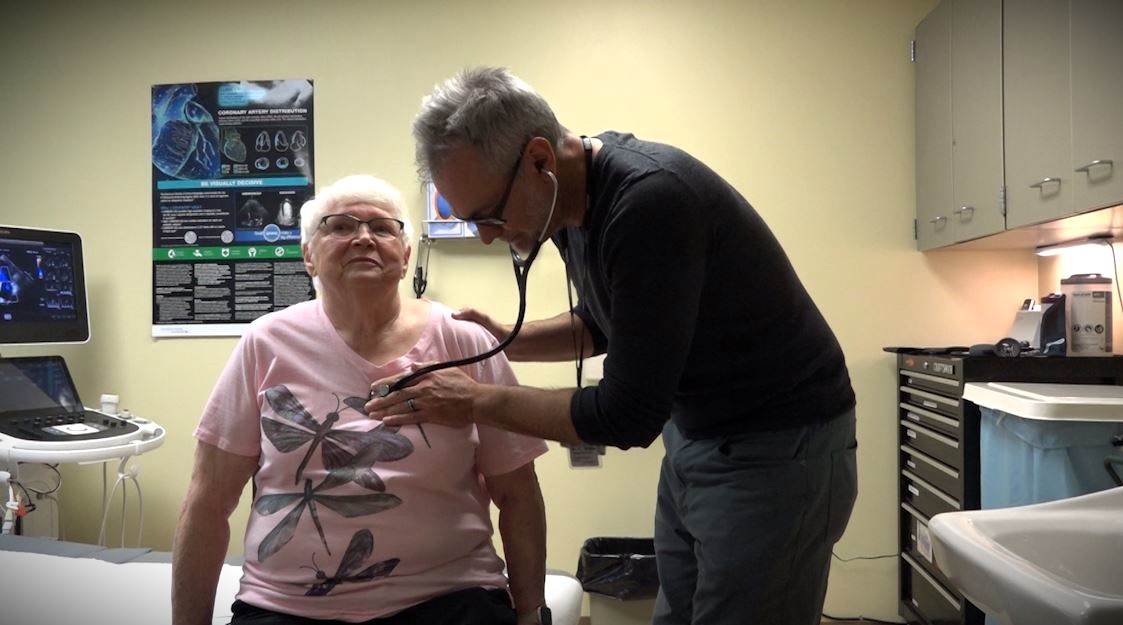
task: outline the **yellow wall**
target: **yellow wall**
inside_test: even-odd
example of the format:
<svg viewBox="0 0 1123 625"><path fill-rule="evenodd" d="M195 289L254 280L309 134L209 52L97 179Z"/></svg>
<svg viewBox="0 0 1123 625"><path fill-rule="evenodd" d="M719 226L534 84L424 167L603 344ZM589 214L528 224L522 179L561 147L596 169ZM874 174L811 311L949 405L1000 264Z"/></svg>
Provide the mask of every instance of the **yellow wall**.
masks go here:
<svg viewBox="0 0 1123 625"><path fill-rule="evenodd" d="M104 391L120 393L123 407L158 421L171 431L165 446L139 461L145 492L145 544L167 550L190 470L195 421L234 339L151 340L149 89L155 83L307 77L315 81L316 180L320 186L352 172L375 173L404 188L418 218L421 199L413 171L409 124L423 93L467 64L507 64L550 99L563 123L581 133L618 129L677 144L701 157L741 189L771 225L842 342L859 396L860 494L849 531L835 550L844 557L895 553L897 542L894 361L881 346L970 344L1004 337L1018 302L1037 291L1036 260L1027 252L916 252L911 234L914 203L913 80L906 50L914 26L934 5L936 0L702 0L697 2L572 0L563 6L501 0L451 2L359 1L11 3L4 9L0 59L1 222L74 229L85 235L94 338L86 345L58 349L6 348L4 354L64 353L89 403ZM538 463L549 508L549 566L573 571L584 537L649 534L660 449L645 450L608 453L600 470L571 470L557 447ZM430 295L453 306L476 305L510 321L518 303L505 251L463 242L441 242L432 253ZM835 563L827 612L893 618L896 612L896 560ZM101 472L93 467L66 467L62 511L67 538L95 541ZM531 318L553 314L565 307L564 270L552 250L535 268L529 292ZM525 383L571 385L571 365L518 366ZM234 522L245 519L245 501Z"/></svg>

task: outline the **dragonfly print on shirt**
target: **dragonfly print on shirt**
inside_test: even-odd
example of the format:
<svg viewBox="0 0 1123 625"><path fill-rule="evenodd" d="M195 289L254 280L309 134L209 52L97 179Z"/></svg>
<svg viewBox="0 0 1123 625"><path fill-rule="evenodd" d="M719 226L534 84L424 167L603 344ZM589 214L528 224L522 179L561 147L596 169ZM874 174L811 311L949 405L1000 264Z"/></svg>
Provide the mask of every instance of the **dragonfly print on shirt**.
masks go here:
<svg viewBox="0 0 1123 625"><path fill-rule="evenodd" d="M258 546L258 562L264 562L291 541L306 508L310 515L327 554L331 554L319 515L318 506L323 506L346 518L351 518L370 515L396 507L401 504L401 499L395 495L381 492L361 495L327 495L319 492L350 481L353 477L337 476L333 470L324 481L313 488L311 479L306 479L303 492L260 495L253 503L254 511L263 516L269 516L295 502L295 506L269 533Z"/></svg>
<svg viewBox="0 0 1123 625"><path fill-rule="evenodd" d="M324 466L330 471L343 465L350 460L353 452L363 449L376 442L380 443L382 451L375 460L387 461L401 459L413 451L412 443L405 437L379 425L366 432L337 429L333 427L339 420L341 404L338 395L333 394L336 399L336 409L326 415L322 423L312 416L284 384L265 389L265 398L276 415L285 421L262 416L262 431L277 450L283 453L290 453L311 442L295 474L294 484L299 484L308 463L317 447L322 447ZM348 396L342 403L361 414L364 398Z"/></svg>
<svg viewBox="0 0 1123 625"><path fill-rule="evenodd" d="M299 480L315 446L322 443L326 477L314 487L311 479L305 478L302 492L272 493L258 496L253 503L254 512L263 516L269 516L290 505L296 504L258 545L258 561L263 562L276 553L292 540L303 514L307 509L327 553L331 553L319 513L319 505L347 518L370 515L398 506L402 500L395 495L384 493L386 485L371 467L372 463L399 460L414 452L413 442L393 428L380 424L365 432L336 429L332 427L340 418L338 394L336 410L328 414L322 424L312 416L286 386L278 385L265 390L266 399L275 412L292 424L261 416L262 430L280 453L291 453L311 441L297 474ZM375 493L333 495L325 492L352 482ZM362 402L361 398L349 397L342 401L353 409Z"/></svg>
<svg viewBox="0 0 1123 625"><path fill-rule="evenodd" d="M377 562L359 571L359 567L373 553L373 536L369 529L361 529L354 534L334 575L329 576L315 564L315 554L313 554L313 567L306 567L315 571L318 582L312 585L306 593L306 596L325 596L339 584L363 582L389 575L400 562L400 558L393 558Z"/></svg>

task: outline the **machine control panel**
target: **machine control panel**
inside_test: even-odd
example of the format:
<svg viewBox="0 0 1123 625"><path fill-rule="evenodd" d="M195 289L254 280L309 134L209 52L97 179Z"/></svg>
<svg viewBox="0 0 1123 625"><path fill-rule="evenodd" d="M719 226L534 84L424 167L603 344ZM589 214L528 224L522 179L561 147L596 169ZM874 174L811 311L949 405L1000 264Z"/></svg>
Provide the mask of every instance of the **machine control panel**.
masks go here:
<svg viewBox="0 0 1123 625"><path fill-rule="evenodd" d="M6 415L0 418L0 433L16 439L46 442L88 440L107 438L131 434L140 430L137 425L128 420L94 411L87 410L79 412L45 415L30 415L24 416Z"/></svg>

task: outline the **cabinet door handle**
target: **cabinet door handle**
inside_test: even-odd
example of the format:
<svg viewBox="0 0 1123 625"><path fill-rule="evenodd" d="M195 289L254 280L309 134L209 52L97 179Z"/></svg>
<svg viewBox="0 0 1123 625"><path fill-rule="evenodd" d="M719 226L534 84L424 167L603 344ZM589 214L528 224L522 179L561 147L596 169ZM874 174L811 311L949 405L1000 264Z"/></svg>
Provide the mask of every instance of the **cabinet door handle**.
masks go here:
<svg viewBox="0 0 1123 625"><path fill-rule="evenodd" d="M961 216L967 214L971 214L972 216L975 210L975 207L971 206L962 206L953 212Z"/></svg>
<svg viewBox="0 0 1123 625"><path fill-rule="evenodd" d="M1113 168L1113 160L1107 159L1096 159L1098 160L1093 160L1081 167L1075 169L1074 172L1088 173L1091 168L1101 165L1106 165Z"/></svg>
<svg viewBox="0 0 1123 625"><path fill-rule="evenodd" d="M1038 182L1034 184L1029 185L1029 188L1036 188L1041 189L1045 184L1055 183L1059 186L1061 183L1061 179L1052 177L1045 177Z"/></svg>
<svg viewBox="0 0 1123 625"><path fill-rule="evenodd" d="M933 224L937 224L942 221L946 221L948 218L945 216L939 216L929 220L931 221L928 221Z"/></svg>

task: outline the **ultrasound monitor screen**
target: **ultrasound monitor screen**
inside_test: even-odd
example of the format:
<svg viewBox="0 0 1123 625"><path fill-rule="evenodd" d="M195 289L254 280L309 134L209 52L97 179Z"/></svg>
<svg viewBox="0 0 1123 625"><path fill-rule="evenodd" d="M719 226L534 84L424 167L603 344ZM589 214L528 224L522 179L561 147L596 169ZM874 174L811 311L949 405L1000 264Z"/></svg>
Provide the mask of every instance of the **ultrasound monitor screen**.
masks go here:
<svg viewBox="0 0 1123 625"><path fill-rule="evenodd" d="M4 392L0 393L0 416L12 413L23 415L33 415L39 413L58 413L60 408L71 413L82 408L75 388L62 358L57 356L0 359L0 387Z"/></svg>
<svg viewBox="0 0 1123 625"><path fill-rule="evenodd" d="M76 233L7 226L0 225L0 344L83 342L89 338L89 329L82 258L81 239Z"/></svg>

